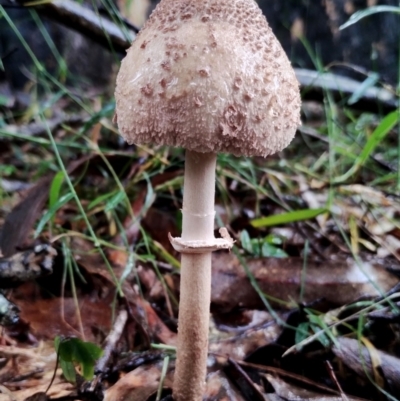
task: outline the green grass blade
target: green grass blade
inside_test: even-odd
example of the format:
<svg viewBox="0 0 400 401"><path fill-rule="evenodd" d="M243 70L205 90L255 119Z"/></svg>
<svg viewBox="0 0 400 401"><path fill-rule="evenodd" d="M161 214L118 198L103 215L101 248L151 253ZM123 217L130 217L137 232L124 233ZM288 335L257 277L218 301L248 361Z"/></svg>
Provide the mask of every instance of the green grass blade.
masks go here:
<svg viewBox="0 0 400 401"><path fill-rule="evenodd" d="M58 67L60 79L64 82L68 74L68 67L64 59L59 52L54 42L35 9L31 8L30 7L29 11L32 18L35 22L45 41L57 62L58 63Z"/></svg>
<svg viewBox="0 0 400 401"><path fill-rule="evenodd" d="M367 142L351 168L347 172L341 176L335 178L334 183L340 183L345 181L358 171L358 170L367 160L371 154L375 149L383 140L390 131L398 122L399 118L399 114L397 110L390 113L383 118L381 122L369 138Z"/></svg>
<svg viewBox="0 0 400 401"><path fill-rule="evenodd" d="M378 144L382 141L390 130L397 124L399 117L398 111L394 111L383 118L383 119L379 125L374 131L371 136L368 140L357 161L359 164L363 164L374 150Z"/></svg>
<svg viewBox="0 0 400 401"><path fill-rule="evenodd" d="M59 198L60 194L61 187L64 180L64 175L62 171L59 171L55 176L52 181L49 194L49 207L50 209L55 205Z"/></svg>
<svg viewBox="0 0 400 401"><path fill-rule="evenodd" d="M378 82L379 78L379 74L375 73L371 73L361 84L358 89L354 92L348 100L347 103L348 105L352 105L358 102L360 99L368 89L374 86Z"/></svg>
<svg viewBox="0 0 400 401"><path fill-rule="evenodd" d="M377 13L388 12L390 12L400 14L400 7L395 6L381 5L380 6L370 7L366 9L362 10L359 11L353 14L346 23L340 26L339 29L341 30L345 29L361 20L362 19Z"/></svg>
<svg viewBox="0 0 400 401"><path fill-rule="evenodd" d="M252 220L251 223L253 227L257 228L273 226L295 222L300 221L312 219L322 214L327 212L327 208L319 208L317 209L305 209L293 211L288 212L277 215L270 216Z"/></svg>
<svg viewBox="0 0 400 401"><path fill-rule="evenodd" d="M102 203L107 201L111 198L115 196L116 192L114 191L113 191L103 194L102 194L93 199L87 206L87 210L91 210L95 207Z"/></svg>
<svg viewBox="0 0 400 401"><path fill-rule="evenodd" d="M51 131L48 126L43 114L41 114L41 119L46 125L46 130L50 141L54 151L55 157L60 168L63 173L65 181L69 188L70 192L75 200L77 206L85 223L90 236L94 244L101 256L104 261L109 272L116 286L118 294L123 297L123 292L120 284L110 263L101 247L101 243L89 221L88 217L85 211L77 193L76 192L62 159L56 142L53 136Z"/></svg>
<svg viewBox="0 0 400 401"><path fill-rule="evenodd" d="M37 227L35 231L35 238L37 238L40 234L48 222L53 219L54 216L58 209L70 201L74 197L72 193L68 193L60 198L43 216L40 220Z"/></svg>

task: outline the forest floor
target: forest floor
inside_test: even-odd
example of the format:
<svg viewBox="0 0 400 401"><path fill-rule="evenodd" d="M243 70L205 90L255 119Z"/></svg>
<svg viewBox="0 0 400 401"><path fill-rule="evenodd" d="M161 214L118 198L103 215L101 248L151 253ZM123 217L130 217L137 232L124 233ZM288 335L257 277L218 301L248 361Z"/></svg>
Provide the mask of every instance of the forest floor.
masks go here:
<svg viewBox="0 0 400 401"><path fill-rule="evenodd" d="M157 400L170 398L175 354L179 291L179 256L168 241L168 234L180 236L184 154L180 149L129 146L120 138L113 120L115 105L111 97L88 91L81 93L67 89L45 94L22 109L14 108L11 99L0 97L0 285L4 292L0 346L0 400ZM324 102L304 101L302 112L303 124L291 145L284 151L268 158L238 158L224 154L218 155L216 190L216 227L226 227L236 242L232 251L213 253L211 321L206 400L400 400L400 252L399 114L396 110L382 113L351 109L346 98L335 100L326 91Z"/></svg>

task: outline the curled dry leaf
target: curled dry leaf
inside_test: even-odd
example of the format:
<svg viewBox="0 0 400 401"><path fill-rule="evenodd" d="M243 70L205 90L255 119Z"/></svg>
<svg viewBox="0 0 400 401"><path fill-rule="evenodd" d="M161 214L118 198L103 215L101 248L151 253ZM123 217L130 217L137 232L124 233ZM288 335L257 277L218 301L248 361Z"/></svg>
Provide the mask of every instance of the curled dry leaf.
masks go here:
<svg viewBox="0 0 400 401"><path fill-rule="evenodd" d="M332 260L318 262L309 260L305 269L303 258L264 258L250 260L247 265L262 291L271 296L291 303L303 301L307 303L322 298L337 305L341 305L353 302L361 297L379 295L373 283L384 293L395 286L399 280L385 269L384 265L379 260L365 260L358 265L352 258ZM252 308L262 307L262 302L252 286L244 269L235 255L219 253L213 256L212 304L225 312L239 307ZM303 273L305 276L303 298L300 297Z"/></svg>
<svg viewBox="0 0 400 401"><path fill-rule="evenodd" d="M1 383L11 392L13 401L23 401L36 394L46 390L52 378L56 364L56 355L53 342L41 342L38 347L28 349L24 347L10 346L0 345L0 357L6 358L7 362L1 371L1 376L10 378L10 382L4 381ZM64 397L76 397L76 387L64 380L61 373L61 369L58 369L52 385L47 394L52 399L56 399ZM0 390L3 394L5 392Z"/></svg>
<svg viewBox="0 0 400 401"><path fill-rule="evenodd" d="M237 360L242 360L256 350L277 340L281 333L282 329L269 314L264 313L263 319L257 322L248 325L243 328L239 327L231 328L227 326L222 326L223 332L216 327L211 331L209 343L209 351L218 355L222 355ZM257 315L263 311L251 311Z"/></svg>
<svg viewBox="0 0 400 401"><path fill-rule="evenodd" d="M16 251L18 247L24 244L28 237L35 221L38 217L48 197L48 189L51 183L52 177L46 177L37 182L35 185L28 190L24 197L13 209L6 217L0 238L0 250L3 256L6 257L13 255Z"/></svg>
<svg viewBox="0 0 400 401"><path fill-rule="evenodd" d="M161 367L162 363L155 363L148 366L142 366L130 372L123 377L114 385L108 389L105 393L104 401L142 401L146 400L158 390L161 374ZM169 370L164 378L163 387L167 388L172 386L172 372Z"/></svg>
<svg viewBox="0 0 400 401"><path fill-rule="evenodd" d="M205 393L203 399L217 401L223 401L227 400L234 401L244 401L245 399L240 394L232 383L228 379L224 373L219 371L208 374L206 382L206 388Z"/></svg>
<svg viewBox="0 0 400 401"><path fill-rule="evenodd" d="M160 302L166 299L167 294L168 282L172 278L168 273L164 274L165 285L163 284L157 276L153 268L145 265L138 265L137 270L137 274L141 283L142 287L142 291L146 291L148 295L146 298L151 302ZM174 288L171 284L170 288Z"/></svg>
<svg viewBox="0 0 400 401"><path fill-rule="evenodd" d="M50 175L41 179L28 189L20 202L16 204L6 218L0 232L0 254L5 257L13 255L19 247L23 246L27 240L35 221L39 216L49 196L49 189L54 175ZM94 157L94 155L89 155L71 163L68 168L68 173L71 174L84 163Z"/></svg>
<svg viewBox="0 0 400 401"><path fill-rule="evenodd" d="M375 366L369 349L361 344L356 339L338 338L337 343L332 349L336 356L345 364L361 376L366 379L366 372L370 378L374 378L374 369L380 368L379 369L385 380L388 385L388 388L393 391L395 396L400 397L400 359L378 350L374 349L374 355L379 362L379 366Z"/></svg>
<svg viewBox="0 0 400 401"><path fill-rule="evenodd" d="M147 332L150 337L152 341L155 340L164 344L172 346L176 345L177 338L177 334L171 331L164 323L157 314L152 307L149 302L140 297L137 297L133 300L127 296L131 305L137 309L139 308L142 311L137 313L137 315L141 314L144 319L144 328L147 328ZM137 305L132 305L134 301Z"/></svg>

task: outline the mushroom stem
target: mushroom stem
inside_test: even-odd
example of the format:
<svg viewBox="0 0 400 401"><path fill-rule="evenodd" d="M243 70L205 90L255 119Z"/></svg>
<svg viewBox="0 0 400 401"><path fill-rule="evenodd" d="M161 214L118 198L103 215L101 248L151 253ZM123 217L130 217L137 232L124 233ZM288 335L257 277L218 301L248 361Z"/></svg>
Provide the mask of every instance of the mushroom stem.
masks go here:
<svg viewBox="0 0 400 401"><path fill-rule="evenodd" d="M181 276L177 357L173 388L173 396L176 401L201 401L204 393L207 360L211 286L211 252L195 254L189 253L182 253L181 262ZM183 204L182 240L189 241L197 241L212 240L214 236L214 218L215 176L216 154L186 151Z"/></svg>

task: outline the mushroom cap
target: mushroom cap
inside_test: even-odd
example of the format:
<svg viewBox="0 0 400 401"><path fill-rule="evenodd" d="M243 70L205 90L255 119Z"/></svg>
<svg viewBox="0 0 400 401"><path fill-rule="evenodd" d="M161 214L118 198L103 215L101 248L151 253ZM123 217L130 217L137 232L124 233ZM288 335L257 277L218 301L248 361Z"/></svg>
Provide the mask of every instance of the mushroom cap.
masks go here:
<svg viewBox="0 0 400 401"><path fill-rule="evenodd" d="M128 51L122 63L117 78L116 95L116 114L120 132L129 143L165 145L184 148L199 152L225 152L240 156L265 156L283 149L290 143L300 122L300 100L299 87L293 68L257 4L252 0L162 0L155 9Z"/></svg>

